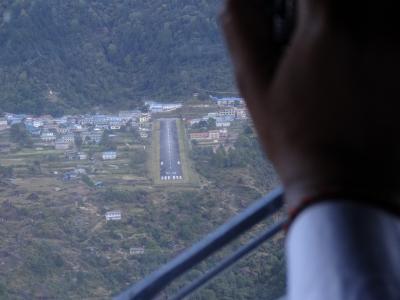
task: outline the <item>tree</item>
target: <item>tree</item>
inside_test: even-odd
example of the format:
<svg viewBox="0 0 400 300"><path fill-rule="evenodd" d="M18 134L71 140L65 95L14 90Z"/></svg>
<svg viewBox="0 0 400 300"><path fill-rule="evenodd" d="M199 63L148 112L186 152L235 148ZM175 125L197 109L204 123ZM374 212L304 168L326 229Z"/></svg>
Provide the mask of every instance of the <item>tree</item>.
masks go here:
<svg viewBox="0 0 400 300"><path fill-rule="evenodd" d="M79 135L75 135L74 140L75 146L76 146L78 150L80 150L83 143L82 137Z"/></svg>
<svg viewBox="0 0 400 300"><path fill-rule="evenodd" d="M33 143L31 138L25 127L22 123L17 123L19 124L14 124L11 126L10 133L11 141L18 144L21 147L32 147Z"/></svg>
<svg viewBox="0 0 400 300"><path fill-rule="evenodd" d="M94 183L88 175L84 174L81 176L81 180L85 183L90 187L94 187L95 185Z"/></svg>
<svg viewBox="0 0 400 300"><path fill-rule="evenodd" d="M6 178L10 178L13 177L13 168L10 166L0 166L0 177Z"/></svg>
<svg viewBox="0 0 400 300"><path fill-rule="evenodd" d="M116 146L114 142L110 139L108 131L104 131L101 139L100 144L103 148L103 150L116 150L117 147Z"/></svg>
<svg viewBox="0 0 400 300"><path fill-rule="evenodd" d="M28 166L28 170L30 174L41 174L42 170L41 171L41 166L40 161L36 160L32 163L33 164Z"/></svg>
<svg viewBox="0 0 400 300"><path fill-rule="evenodd" d="M207 121L207 126L208 130L212 130L216 129L216 120L213 118L209 118Z"/></svg>

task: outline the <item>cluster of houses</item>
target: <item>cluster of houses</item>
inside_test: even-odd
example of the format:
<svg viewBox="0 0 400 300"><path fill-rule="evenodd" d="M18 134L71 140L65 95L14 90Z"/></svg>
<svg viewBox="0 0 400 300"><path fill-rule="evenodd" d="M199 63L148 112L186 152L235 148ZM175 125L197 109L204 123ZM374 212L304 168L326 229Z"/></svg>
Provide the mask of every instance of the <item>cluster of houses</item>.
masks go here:
<svg viewBox="0 0 400 300"><path fill-rule="evenodd" d="M58 118L54 118L50 115L36 116L6 113L4 118L0 118L0 130L5 129L14 124L22 123L31 135L40 139L43 144L52 146L56 149L61 150L66 150L72 147L77 137L81 137L82 143L88 143L99 144L105 130L120 130L122 126L128 125L138 128L141 138L147 138L149 129L148 123L151 119L150 113L144 113L138 110L132 110L130 111L121 111L117 114L113 115L100 114L74 115L65 116Z"/></svg>
<svg viewBox="0 0 400 300"><path fill-rule="evenodd" d="M216 103L220 109L216 112L209 113L201 118L199 118L188 120L189 125L192 126L201 122L202 121L208 121L210 118L215 120L217 128L229 127L234 120L246 120L248 117L248 113L242 98L234 97L217 98L217 97L210 96L210 99Z"/></svg>
<svg viewBox="0 0 400 300"><path fill-rule="evenodd" d="M226 128L222 128L224 129L211 130L203 132L192 132L189 134L190 140L195 140L199 142L206 143L219 143L219 142L228 138L228 132Z"/></svg>
<svg viewBox="0 0 400 300"><path fill-rule="evenodd" d="M243 107L245 103L243 98L235 97L224 97L220 98L210 95L210 99L215 102L218 106L223 107Z"/></svg>
<svg viewBox="0 0 400 300"><path fill-rule="evenodd" d="M202 121L208 121L210 118L215 120L217 129L218 128L229 127L234 120L246 120L248 117L247 109L244 107L227 107L229 108L224 108L216 112L211 112L201 118L197 118L188 120L189 125L192 126L201 122Z"/></svg>
<svg viewBox="0 0 400 300"><path fill-rule="evenodd" d="M230 127L232 122L236 120L246 120L248 117L248 113L242 98L233 97L223 98L219 98L210 96L211 99L216 102L219 108L217 112L211 112L201 118L190 119L186 122L192 130L189 136L190 140L193 140L204 143L217 143L223 140L228 138L227 128ZM215 120L216 129L205 131L197 132L196 125L203 121L207 122L211 119Z"/></svg>

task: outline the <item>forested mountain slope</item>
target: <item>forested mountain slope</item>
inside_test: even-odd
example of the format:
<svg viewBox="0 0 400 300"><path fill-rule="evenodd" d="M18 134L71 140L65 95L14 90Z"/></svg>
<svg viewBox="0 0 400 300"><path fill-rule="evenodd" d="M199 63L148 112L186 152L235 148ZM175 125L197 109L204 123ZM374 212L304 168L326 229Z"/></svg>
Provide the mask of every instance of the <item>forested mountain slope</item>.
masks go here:
<svg viewBox="0 0 400 300"><path fill-rule="evenodd" d="M216 90L229 91L233 89L229 63L218 27L217 17L221 1L217 0L74 0L2 0L0 4L0 109L4 111L19 112L60 114L74 110L86 110L95 106L102 106L106 108L121 108L136 107L143 99L183 100L202 90Z"/></svg>

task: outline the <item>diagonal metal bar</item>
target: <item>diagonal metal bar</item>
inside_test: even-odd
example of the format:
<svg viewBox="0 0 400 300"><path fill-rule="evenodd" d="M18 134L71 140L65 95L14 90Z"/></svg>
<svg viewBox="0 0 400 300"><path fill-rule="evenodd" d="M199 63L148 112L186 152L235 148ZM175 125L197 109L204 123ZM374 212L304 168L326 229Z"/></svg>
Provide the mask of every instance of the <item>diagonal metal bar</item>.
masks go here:
<svg viewBox="0 0 400 300"><path fill-rule="evenodd" d="M225 246L252 227L277 211L283 206L283 192L282 188L277 188L253 204L241 213L237 215L211 233L174 259L122 293L114 298L116 300L147 300L152 299L171 282L194 266Z"/></svg>
<svg viewBox="0 0 400 300"><path fill-rule="evenodd" d="M267 229L258 236L246 244L241 247L235 252L197 279L180 290L176 295L171 298L171 300L180 300L189 295L198 289L216 276L223 271L238 261L244 256L248 254L267 240L272 237L277 233L285 227L286 221L282 221Z"/></svg>

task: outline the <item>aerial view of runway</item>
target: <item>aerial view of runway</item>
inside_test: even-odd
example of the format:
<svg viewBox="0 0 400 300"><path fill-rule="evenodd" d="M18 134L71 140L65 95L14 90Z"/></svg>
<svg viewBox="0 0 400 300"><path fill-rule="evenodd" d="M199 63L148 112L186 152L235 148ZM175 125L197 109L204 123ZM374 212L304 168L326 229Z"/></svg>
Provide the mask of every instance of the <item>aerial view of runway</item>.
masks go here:
<svg viewBox="0 0 400 300"><path fill-rule="evenodd" d="M178 132L176 119L161 119L160 122L160 176L161 180L183 180L182 168L181 165L179 147Z"/></svg>

